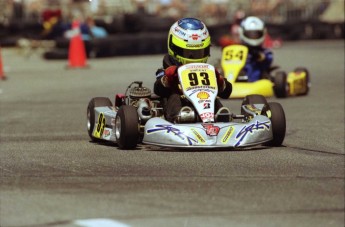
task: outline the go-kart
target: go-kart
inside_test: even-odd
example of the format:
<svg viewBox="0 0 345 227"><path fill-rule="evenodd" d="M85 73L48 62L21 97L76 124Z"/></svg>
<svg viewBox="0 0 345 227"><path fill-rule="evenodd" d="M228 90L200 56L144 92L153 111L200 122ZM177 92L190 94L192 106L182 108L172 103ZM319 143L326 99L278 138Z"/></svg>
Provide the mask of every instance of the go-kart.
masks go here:
<svg viewBox="0 0 345 227"><path fill-rule="evenodd" d="M268 71L262 74L261 79L254 82L248 82L248 77L243 69L246 63L248 54L248 48L243 45L235 44L237 45L230 45L222 49L221 67L221 71L223 71L224 76L228 81L232 83L233 89L230 98L243 98L247 95L254 94L259 94L265 97L270 97L275 96L279 98L284 98L290 96L303 95L307 95L311 86L309 73L307 69L303 67L299 67L287 74L281 70L276 70L280 67L274 66Z"/></svg>
<svg viewBox="0 0 345 227"><path fill-rule="evenodd" d="M163 113L164 101L159 97L151 93L150 89L142 86L142 82L136 81L130 84L124 94L116 94L114 107L108 97L97 97L90 100L87 109L87 130L92 141L109 141L117 143L120 149L133 149L140 143L166 147L181 148L238 148L259 145L280 146L285 138L286 124L284 111L281 105L275 102L268 102L262 95L249 95L242 100L241 114L232 114L228 108L223 107L215 112L215 103L218 91L214 66L203 63L194 63L184 65L178 68L178 78L180 83L181 97L189 104L183 107L173 122L166 121Z"/></svg>

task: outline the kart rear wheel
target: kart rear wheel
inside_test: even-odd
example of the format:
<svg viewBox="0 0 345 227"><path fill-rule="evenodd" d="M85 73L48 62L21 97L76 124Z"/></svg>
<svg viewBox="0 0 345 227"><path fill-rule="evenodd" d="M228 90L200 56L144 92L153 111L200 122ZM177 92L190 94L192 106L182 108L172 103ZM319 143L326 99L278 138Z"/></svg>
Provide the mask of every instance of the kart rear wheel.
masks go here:
<svg viewBox="0 0 345 227"><path fill-rule="evenodd" d="M277 98L286 98L288 95L289 90L289 86L287 80L287 74L283 71L279 71L275 74L274 79L274 92Z"/></svg>
<svg viewBox="0 0 345 227"><path fill-rule="evenodd" d="M296 72L304 72L306 73L306 77L305 84L306 88L305 92L300 94L301 95L307 95L309 92L309 90L311 86L309 71L304 67L298 67L293 71Z"/></svg>
<svg viewBox="0 0 345 227"><path fill-rule="evenodd" d="M285 137L286 129L286 120L284 111L282 106L278 103L274 102L271 102L263 108L263 114L269 118L270 118L271 122L273 135L273 139L265 144L265 145L270 146L281 146Z"/></svg>
<svg viewBox="0 0 345 227"><path fill-rule="evenodd" d="M246 105L257 104L261 104L268 105L267 101L265 97L261 95L248 95L243 99L242 104L241 106ZM246 114L244 110L242 108L241 110L241 114L244 115Z"/></svg>
<svg viewBox="0 0 345 227"><path fill-rule="evenodd" d="M89 103L87 109L87 126L88 134L92 141L96 142L101 141L97 138L96 138L92 135L95 125L95 115L94 108L98 107L107 106L112 106L112 103L109 98L105 97L94 97L96 98L92 98Z"/></svg>
<svg viewBox="0 0 345 227"><path fill-rule="evenodd" d="M136 147L139 140L139 117L136 108L132 106L128 105L122 105L117 113L115 120L115 135L118 145L120 149L133 149Z"/></svg>

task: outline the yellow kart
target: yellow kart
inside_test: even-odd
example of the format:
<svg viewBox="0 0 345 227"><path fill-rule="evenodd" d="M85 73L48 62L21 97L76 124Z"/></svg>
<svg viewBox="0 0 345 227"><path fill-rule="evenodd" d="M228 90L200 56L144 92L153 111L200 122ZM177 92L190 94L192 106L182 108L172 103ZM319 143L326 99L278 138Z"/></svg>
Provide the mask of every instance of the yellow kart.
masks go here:
<svg viewBox="0 0 345 227"><path fill-rule="evenodd" d="M253 82L248 82L248 78L243 69L246 63L248 52L248 48L243 45L229 45L222 50L221 67L225 78L232 83L233 89L230 98L244 98L245 96L255 94L262 95L266 97L270 97L275 96L279 98L284 98L289 96L302 95L307 95L311 86L309 73L307 69L303 67L297 67L294 71L287 74L283 71L277 71L273 76L271 74L273 70L277 69L277 67L272 67L270 71L264 74L260 80Z"/></svg>

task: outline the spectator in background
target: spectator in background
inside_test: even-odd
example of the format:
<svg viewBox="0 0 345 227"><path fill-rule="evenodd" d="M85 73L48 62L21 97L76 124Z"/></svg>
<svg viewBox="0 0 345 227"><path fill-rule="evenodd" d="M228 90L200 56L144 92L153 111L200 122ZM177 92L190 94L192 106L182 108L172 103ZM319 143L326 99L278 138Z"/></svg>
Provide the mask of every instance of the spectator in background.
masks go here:
<svg viewBox="0 0 345 227"><path fill-rule="evenodd" d="M187 7L182 0L159 0L159 4L157 4L157 8L156 11L158 16L171 18L177 20L177 19L182 17L187 11Z"/></svg>
<svg viewBox="0 0 345 227"><path fill-rule="evenodd" d="M108 36L108 33L103 27L97 26L93 18L92 17L88 17L86 20L86 22L88 33L84 38L86 39L99 38L103 38Z"/></svg>
<svg viewBox="0 0 345 227"><path fill-rule="evenodd" d="M239 32L240 26L242 21L245 17L245 12L242 10L237 10L234 15L230 28L229 34L226 34L221 37L220 36L219 42L218 40L220 46L223 48L227 46L235 44L239 44L241 42Z"/></svg>
<svg viewBox="0 0 345 227"><path fill-rule="evenodd" d="M80 30L82 37L84 41L89 41L95 38L103 38L108 36L108 32L102 27L96 25L94 19L91 17L86 18L85 22L83 22L78 16L79 20L78 18L80 25ZM72 37L74 33L72 29L71 24L68 25L69 29L64 33L65 38L70 38Z"/></svg>
<svg viewBox="0 0 345 227"><path fill-rule="evenodd" d="M259 17L266 21L270 20L273 21L281 20L281 16L279 10L279 9L283 4L288 5L290 1L291 0L251 0L251 7L250 11L251 15L254 15Z"/></svg>
<svg viewBox="0 0 345 227"><path fill-rule="evenodd" d="M146 8L147 0L134 0L134 3L136 7L136 13L140 15L147 15L148 13Z"/></svg>
<svg viewBox="0 0 345 227"><path fill-rule="evenodd" d="M208 24L213 24L220 23L226 20L228 0L203 0L200 5L201 5L200 11L199 12L199 16L200 18L204 18Z"/></svg>
<svg viewBox="0 0 345 227"><path fill-rule="evenodd" d="M23 1L13 1L13 18L11 19L15 20L19 20L20 21L24 19L25 11L24 13L25 9L24 11L24 5Z"/></svg>
<svg viewBox="0 0 345 227"><path fill-rule="evenodd" d="M43 10L42 17L41 15L43 22L43 27L42 38L45 39L55 39L63 36L64 32L68 29L68 25L63 22L62 17L62 13L60 9L52 10L48 9L44 11Z"/></svg>
<svg viewBox="0 0 345 227"><path fill-rule="evenodd" d="M230 34L232 39L234 43L240 43L240 39L239 30L242 22L245 17L245 12L242 10L237 10L235 13L230 30Z"/></svg>

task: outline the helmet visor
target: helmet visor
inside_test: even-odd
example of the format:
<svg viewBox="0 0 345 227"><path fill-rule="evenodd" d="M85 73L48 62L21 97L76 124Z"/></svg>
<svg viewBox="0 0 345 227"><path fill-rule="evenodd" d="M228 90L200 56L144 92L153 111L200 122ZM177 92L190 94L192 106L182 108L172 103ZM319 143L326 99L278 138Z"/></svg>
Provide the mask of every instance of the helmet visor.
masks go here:
<svg viewBox="0 0 345 227"><path fill-rule="evenodd" d="M195 59L201 59L209 56L210 54L210 46L205 47L207 48L197 49L185 49L178 46L177 46L171 42L170 43L170 47L174 52L175 54L184 57L182 58Z"/></svg>
<svg viewBox="0 0 345 227"><path fill-rule="evenodd" d="M251 31L246 31L244 32L244 36L250 39L259 39L263 37L264 33L262 30L253 30Z"/></svg>
<svg viewBox="0 0 345 227"><path fill-rule="evenodd" d="M210 55L210 48L208 47L205 48L196 50L184 49L182 49L182 53L178 55L180 55L184 57L184 58L193 59L201 59L206 57Z"/></svg>

